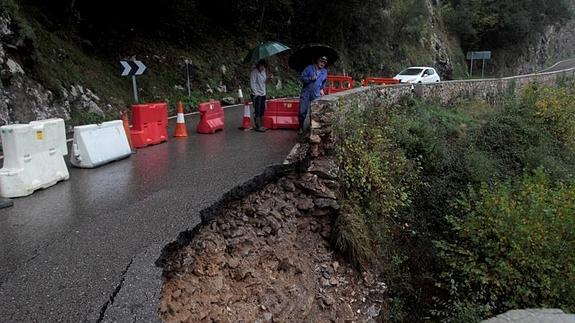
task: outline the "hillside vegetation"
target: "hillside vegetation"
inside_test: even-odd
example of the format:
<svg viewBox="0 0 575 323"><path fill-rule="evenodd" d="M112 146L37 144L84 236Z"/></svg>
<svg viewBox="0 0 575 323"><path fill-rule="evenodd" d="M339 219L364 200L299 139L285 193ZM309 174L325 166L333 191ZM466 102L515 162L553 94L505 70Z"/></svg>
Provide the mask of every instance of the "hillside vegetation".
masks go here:
<svg viewBox="0 0 575 323"><path fill-rule="evenodd" d="M452 107L435 106L408 100L391 109L375 108L364 114L358 113L340 126L339 160L343 183L343 211L340 217L336 245L359 265L377 269L390 288L387 320L418 322L426 318L456 322L474 322L512 309L525 308L559 308L572 313L575 309L575 187L575 93L573 80L566 80L556 88L531 87L518 96L509 94L502 104L492 106L480 101L468 101Z"/></svg>
<svg viewBox="0 0 575 323"><path fill-rule="evenodd" d="M328 44L340 51L341 60L332 68L332 73L347 73L360 80L364 76L391 76L408 65L434 65L444 78L465 77L466 69L463 53L470 49L482 49L486 44L493 50L514 46L537 36L547 24L560 23L570 17L567 0L482 1L377 0L328 2L295 0L254 1L248 2L225 0L177 0L165 2L59 0L55 1L21 0L2 0L0 4L4 14L13 17L18 40L11 53L29 75L59 96L62 88L79 84L92 90L106 103L112 104L104 111L110 114L132 102L130 79L119 77L119 60L135 57L144 61L149 68L149 74L138 78L142 101L185 99L192 110L198 101L210 98L235 97L238 87L246 88L250 66L241 61L250 48L265 40L278 40L294 48L313 41ZM288 69L285 55L273 61L271 66L277 80L270 88L271 96L297 95L299 86L295 73ZM188 98L185 76L185 59L191 59L192 93Z"/></svg>

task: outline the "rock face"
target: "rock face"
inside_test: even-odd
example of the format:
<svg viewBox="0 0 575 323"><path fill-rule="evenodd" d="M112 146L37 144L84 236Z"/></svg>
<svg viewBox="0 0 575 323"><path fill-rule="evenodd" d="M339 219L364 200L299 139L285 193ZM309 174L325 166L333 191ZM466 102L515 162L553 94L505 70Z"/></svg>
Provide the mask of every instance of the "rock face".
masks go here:
<svg viewBox="0 0 575 323"><path fill-rule="evenodd" d="M533 73L541 70L553 63L559 60L575 57L575 20L572 20L565 24L559 24L546 27L545 32L533 40L523 49L514 48L507 51L502 51L495 54L493 63L498 67L498 76L507 76ZM516 52L520 50L520 54Z"/></svg>
<svg viewBox="0 0 575 323"><path fill-rule="evenodd" d="M560 323L575 323L575 315L571 314L565 314L561 309L527 309L525 310L512 310L488 320L482 321L482 323L531 323L551 322Z"/></svg>
<svg viewBox="0 0 575 323"><path fill-rule="evenodd" d="M104 115L104 111L102 109L99 105L100 101L101 101L99 97L93 93L90 89L85 88L80 85L72 85L69 90L61 88L62 100L65 107L67 111L72 111L74 110L87 112L102 116Z"/></svg>
<svg viewBox="0 0 575 323"><path fill-rule="evenodd" d="M51 118L56 117L69 119L72 111L94 113L100 115L104 115L103 105L98 97L91 91L79 85L75 85L68 89L61 89L56 93L46 88L27 74L22 63L31 52L30 40L19 34L19 28L7 13L1 13L0 19L0 125L15 123L26 123L34 120ZM111 109L107 105L105 109Z"/></svg>
<svg viewBox="0 0 575 323"><path fill-rule="evenodd" d="M327 187L327 179L311 173L293 174L282 178L276 183L268 185L262 190L227 206L222 213L201 229L197 236L172 259L162 293L160 313L163 320L169 322L305 322L347 321L364 322L380 316L386 286L371 279L365 279L369 274L361 274L333 254L329 245L332 226L339 208L335 198L336 193ZM316 165L314 169L333 178L334 172L323 169Z"/></svg>
<svg viewBox="0 0 575 323"><path fill-rule="evenodd" d="M454 67L454 63L448 49L448 41L446 37L445 31L441 30L439 26L441 26L441 18L437 12L436 8L438 8L440 4L438 0L431 0L426 2L428 11L431 13L428 24L429 28L429 37L427 46L430 48L433 55L434 64L433 64L439 74L444 79L452 79Z"/></svg>
<svg viewBox="0 0 575 323"><path fill-rule="evenodd" d="M486 64L486 73L498 77L528 74L540 71L557 61L575 57L575 18L567 22L549 26L540 34L535 36L525 44L507 49L496 50L487 48L483 50L493 50L492 59ZM434 66L443 79L450 80L452 76L456 57L456 53L451 53L446 33L442 28L441 17L437 9L442 3L438 0L430 0L425 2L430 15L426 24L428 34L422 41L432 54ZM575 8L575 2L571 1L572 4Z"/></svg>

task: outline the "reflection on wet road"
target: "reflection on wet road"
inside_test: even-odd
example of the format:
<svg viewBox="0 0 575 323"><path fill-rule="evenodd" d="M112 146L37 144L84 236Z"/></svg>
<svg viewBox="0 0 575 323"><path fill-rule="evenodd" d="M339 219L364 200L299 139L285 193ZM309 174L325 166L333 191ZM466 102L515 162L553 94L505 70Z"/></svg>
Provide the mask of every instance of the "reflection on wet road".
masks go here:
<svg viewBox="0 0 575 323"><path fill-rule="evenodd" d="M575 58L571 59L570 59L559 62L548 68L540 72L550 72L559 71L567 69L570 69L575 67Z"/></svg>

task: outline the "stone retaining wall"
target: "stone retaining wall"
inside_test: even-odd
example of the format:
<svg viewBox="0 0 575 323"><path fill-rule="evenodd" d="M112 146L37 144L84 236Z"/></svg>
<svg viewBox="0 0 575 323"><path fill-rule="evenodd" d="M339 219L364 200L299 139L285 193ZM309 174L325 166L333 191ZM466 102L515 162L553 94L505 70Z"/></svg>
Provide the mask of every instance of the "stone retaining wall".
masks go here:
<svg viewBox="0 0 575 323"><path fill-rule="evenodd" d="M309 139L311 157L316 158L321 156L330 157L335 156L335 148L336 142L333 131L333 125L337 123L337 118L345 117L346 111L367 109L377 106L381 107L390 106L399 102L404 97L419 97L428 102L433 102L448 106L464 99L476 98L483 99L490 103L495 103L505 97L505 94L512 92L516 93L532 83L548 86L554 86L562 80L569 79L575 79L575 67L564 71L527 75L497 79L472 80L443 82L435 84L418 84L414 85L406 84L386 86L363 87L323 97L312 104L311 113L311 130Z"/></svg>

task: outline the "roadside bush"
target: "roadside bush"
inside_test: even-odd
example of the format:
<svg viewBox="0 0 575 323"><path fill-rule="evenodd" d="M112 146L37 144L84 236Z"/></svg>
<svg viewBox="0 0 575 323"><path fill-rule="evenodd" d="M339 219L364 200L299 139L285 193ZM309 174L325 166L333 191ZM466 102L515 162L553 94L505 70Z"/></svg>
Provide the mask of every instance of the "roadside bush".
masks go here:
<svg viewBox="0 0 575 323"><path fill-rule="evenodd" d="M535 90L537 98L534 104L535 110L535 116L550 133L558 140L564 144L567 148L575 151L575 93L564 88L555 89L551 88L543 88L545 89Z"/></svg>
<svg viewBox="0 0 575 323"><path fill-rule="evenodd" d="M458 194L471 181L479 181L490 177L499 172L499 165L497 160L493 160L491 155L476 148L474 141L482 125L479 120L487 118L495 113L492 109L488 113L482 102L464 102L461 106L449 108L428 105L417 101L410 106L404 106L395 113L390 119L390 126L395 129L393 139L406 153L409 159L418 159L421 164L421 184L415 194L412 213L420 215L412 217L418 218L417 225L422 225L422 231L430 230L427 225L439 227L444 226L443 215L445 210L448 206L449 200ZM464 111L476 109L483 111L471 114Z"/></svg>
<svg viewBox="0 0 575 323"><path fill-rule="evenodd" d="M363 115L356 113L348 116L346 123L340 126L339 133L341 139L338 149L338 158L342 188L341 193L344 206L337 228L336 245L358 263L376 262L378 257L382 255L381 248L385 246L383 242L393 236L392 232L400 224L398 218L400 210L411 204L410 194L418 173L418 162L407 158L402 150L397 147L392 140L393 128L385 125L388 118L388 112L382 109L375 109Z"/></svg>
<svg viewBox="0 0 575 323"><path fill-rule="evenodd" d="M194 112L198 110L198 108L199 104L205 100L203 97L201 92L197 90L193 91L192 91L191 95L186 95L181 98L185 112Z"/></svg>
<svg viewBox="0 0 575 323"><path fill-rule="evenodd" d="M110 120L115 118L108 116L103 116L96 113L83 111L72 110L69 122L70 126L77 126L91 124L99 124L106 121Z"/></svg>
<svg viewBox="0 0 575 323"><path fill-rule="evenodd" d="M407 100L395 107L354 113L338 131L342 189L342 211L338 223L338 246L354 259L372 259L388 287L389 303L385 319L393 321L420 321L424 318L457 322L474 322L513 307L560 307L573 311L573 288L560 285L565 281L573 286L575 258L573 234L575 202L575 150L565 148L573 138L570 113L573 90L566 86L557 90L532 87L517 96L510 93L501 105L491 106L481 101L466 101L452 107L443 107ZM556 263L551 260L565 257Z"/></svg>
<svg viewBox="0 0 575 323"><path fill-rule="evenodd" d="M515 116L505 113L501 114L497 114L488 119L484 125L478 130L473 141L476 150L484 152L498 160L500 167L499 173L507 176L519 174L523 172L524 166L525 152L532 147L540 146L545 141L540 129L521 116Z"/></svg>
<svg viewBox="0 0 575 323"><path fill-rule="evenodd" d="M457 322L469 318L469 314L481 317L500 313L513 308L558 307L571 312L575 310L575 218L573 214L575 207L575 183L553 183L541 168L532 175L525 175L519 182L507 181L493 185L483 184L477 189L472 189L455 203L458 213L448 217L455 239L451 241L436 241L440 257L449 269L442 274L451 299L444 315Z"/></svg>

